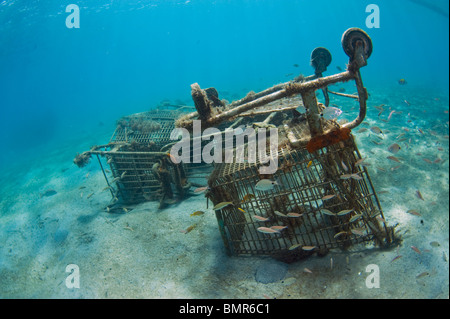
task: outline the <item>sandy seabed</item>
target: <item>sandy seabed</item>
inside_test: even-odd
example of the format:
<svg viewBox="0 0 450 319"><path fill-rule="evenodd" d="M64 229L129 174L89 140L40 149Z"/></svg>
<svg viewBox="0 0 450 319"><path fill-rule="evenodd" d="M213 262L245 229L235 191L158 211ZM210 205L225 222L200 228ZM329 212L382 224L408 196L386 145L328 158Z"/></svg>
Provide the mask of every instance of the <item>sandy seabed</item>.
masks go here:
<svg viewBox="0 0 450 319"><path fill-rule="evenodd" d="M283 279L265 284L255 280L256 269L272 260L266 257L230 257L226 254L214 213L202 195L192 196L181 202L161 210L156 202L148 202L137 205L122 213L107 213L105 208L112 198L107 191L102 191L106 185L96 159L81 170L71 163L75 152L89 149L87 142L80 141L75 151L72 143L41 156L38 161L17 165L3 173L0 208L0 298L249 298L253 299L274 298L282 299L321 298L449 298L449 231L448 98L434 101L427 95L415 97L408 103L447 103L428 123L419 111L410 111L412 121L408 122L401 96L393 95L388 98L375 92L369 101L368 115L361 127L369 129L354 133L360 151L371 165L368 170L380 198L385 217L390 225L399 224L397 228L402 239L401 244L388 249L359 246L346 251L334 250L324 257L315 256L287 265L287 272ZM406 139L397 155L403 159L400 164L386 159L390 154L387 149L403 132ZM68 288L66 267L71 264L79 266L80 288ZM369 265L377 265L379 270L379 288L370 288L365 284L371 273ZM394 113L390 122L379 121L389 115L389 109L378 118L379 110L373 107L384 103L402 113ZM385 133L378 137L368 128L378 125ZM40 194L48 189L55 189L57 194L40 198ZM406 213L410 208L420 212L421 217ZM205 211L204 215L190 217L195 210ZM181 232L194 223L195 228L188 233ZM423 194L424 201L416 197L417 189ZM418 247L420 254L410 247Z"/></svg>

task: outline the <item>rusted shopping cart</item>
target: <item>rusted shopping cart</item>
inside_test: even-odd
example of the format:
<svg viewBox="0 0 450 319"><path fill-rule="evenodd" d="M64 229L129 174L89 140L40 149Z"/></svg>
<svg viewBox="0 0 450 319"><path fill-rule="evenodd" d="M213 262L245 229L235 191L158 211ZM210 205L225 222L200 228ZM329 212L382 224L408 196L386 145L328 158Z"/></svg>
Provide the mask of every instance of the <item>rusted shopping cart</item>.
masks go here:
<svg viewBox="0 0 450 319"><path fill-rule="evenodd" d="M261 175L259 168L266 164L258 155L255 162L216 163L208 182L210 190L205 194L215 205L218 225L225 246L229 255L271 255L286 261L293 260L317 252L323 254L333 248L342 248L361 243L369 243L384 246L394 242L393 228L387 225L376 193L351 131L364 120L368 95L361 78L360 68L365 66L372 52L371 38L361 29L351 28L344 33L341 40L344 51L349 57L348 69L343 72L328 76L322 74L331 61L331 55L326 48L316 48L311 55L311 64L315 70L314 75L307 77L299 76L292 81L275 86L258 93L253 93L224 107L216 107L197 83L190 86L197 111L181 117L177 122L178 127L191 129L195 120L201 121L202 128L213 127L230 123L256 127L275 127L278 132L278 146L275 152L267 153L265 157L277 157L279 167L274 174ZM329 109L328 86L335 83L354 81L358 95L341 94L359 100L359 112L355 120L340 125L336 119L323 116ZM317 90L323 90L326 104L319 103L316 96ZM256 187L262 181L273 181L266 190Z"/></svg>

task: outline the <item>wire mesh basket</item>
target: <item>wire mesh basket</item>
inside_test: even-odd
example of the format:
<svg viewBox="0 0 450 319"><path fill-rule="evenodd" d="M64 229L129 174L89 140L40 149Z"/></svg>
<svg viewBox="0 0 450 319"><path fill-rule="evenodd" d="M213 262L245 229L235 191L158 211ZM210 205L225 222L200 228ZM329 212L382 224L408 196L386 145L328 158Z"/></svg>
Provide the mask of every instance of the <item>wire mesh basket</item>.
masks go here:
<svg viewBox="0 0 450 319"><path fill-rule="evenodd" d="M175 126L175 120L183 114L186 114L185 108L179 108L175 110L164 109L164 110L157 109L146 112L125 116L118 120L116 128L108 144L93 147L88 151L77 155L74 161L80 167L84 166L92 155L96 155L108 186L111 192L112 200L111 206L118 202L125 204L133 204L153 200L159 200L162 207L181 199L186 195L192 185L186 176L192 171L198 173L198 167L181 163L175 163L171 160L167 150L172 143L171 134ZM108 176L99 157L104 157L112 175Z"/></svg>
<svg viewBox="0 0 450 319"><path fill-rule="evenodd" d="M346 140L311 154L306 148L292 149L283 148L279 152L279 170L272 176L263 176L277 182L271 190L258 190L256 186L261 179L258 169L258 164L239 163L227 164L217 164L209 180L210 191L208 196L213 203L228 202L234 203L216 212L220 232L228 253L232 255L271 255L287 259L309 254L316 251L325 252L332 248L345 247L358 243L374 241L378 244L383 245L391 240L391 231L384 222L382 210L368 173L364 166L358 164L363 162L352 137Z"/></svg>

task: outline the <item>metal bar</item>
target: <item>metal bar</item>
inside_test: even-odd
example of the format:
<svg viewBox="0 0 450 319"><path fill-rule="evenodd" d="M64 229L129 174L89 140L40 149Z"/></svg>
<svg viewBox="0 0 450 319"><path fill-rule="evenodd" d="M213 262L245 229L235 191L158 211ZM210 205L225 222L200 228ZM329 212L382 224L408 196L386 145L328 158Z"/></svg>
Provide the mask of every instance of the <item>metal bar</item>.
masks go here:
<svg viewBox="0 0 450 319"><path fill-rule="evenodd" d="M109 187L110 193L111 191L112 198L116 197L114 196L114 192L112 191L112 187L109 182L103 167L99 157L98 154L96 156L100 165L102 171L105 178L106 182Z"/></svg>
<svg viewBox="0 0 450 319"><path fill-rule="evenodd" d="M210 126L221 123L221 122L238 115L244 112L260 106L264 105L282 98L309 91L313 91L327 86L334 83L341 82L345 82L355 78L355 73L348 71L346 71L338 74L320 78L308 82L296 83L290 82L280 90L255 100L238 106L238 107L225 111L206 120L207 125Z"/></svg>

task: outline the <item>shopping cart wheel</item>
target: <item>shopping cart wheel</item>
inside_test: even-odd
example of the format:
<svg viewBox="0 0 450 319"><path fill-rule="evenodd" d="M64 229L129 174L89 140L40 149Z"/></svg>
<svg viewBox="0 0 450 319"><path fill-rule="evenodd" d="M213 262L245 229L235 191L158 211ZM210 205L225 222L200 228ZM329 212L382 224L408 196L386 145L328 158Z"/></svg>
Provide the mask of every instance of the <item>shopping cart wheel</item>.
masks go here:
<svg viewBox="0 0 450 319"><path fill-rule="evenodd" d="M311 54L311 64L314 68L316 71L316 73L322 73L322 72L326 71L326 69L330 64L332 60L332 58L331 53L327 49L322 47L318 47L313 50Z"/></svg>
<svg viewBox="0 0 450 319"><path fill-rule="evenodd" d="M366 59L369 58L372 52L372 43L371 39L367 34L367 33L362 30L358 28L350 28L344 32L341 42L345 53L352 59L355 51L356 41L361 40L364 47L364 52L366 56Z"/></svg>

